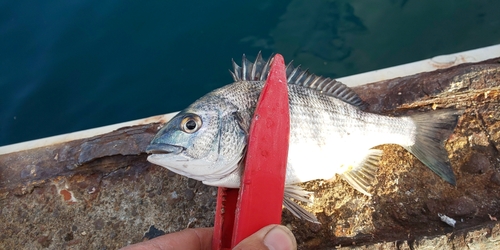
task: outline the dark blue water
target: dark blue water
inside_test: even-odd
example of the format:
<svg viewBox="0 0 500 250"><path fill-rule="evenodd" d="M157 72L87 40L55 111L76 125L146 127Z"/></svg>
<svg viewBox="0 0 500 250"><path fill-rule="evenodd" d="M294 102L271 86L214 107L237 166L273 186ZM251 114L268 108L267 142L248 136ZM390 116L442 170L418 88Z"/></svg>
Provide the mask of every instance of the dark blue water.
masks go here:
<svg viewBox="0 0 500 250"><path fill-rule="evenodd" d="M0 145L8 144L146 117L180 110L199 97L213 89L231 82L230 74L231 58L240 59L242 52L252 57L260 50L266 56L274 52L282 53L287 61L292 60L309 68L315 73L335 77L345 76L428 58L438 55L463 51L500 43L500 1L468 0L420 1L415 0L331 1L197 1L153 1L99 0L35 1L17 0L13 1L0 1Z"/></svg>

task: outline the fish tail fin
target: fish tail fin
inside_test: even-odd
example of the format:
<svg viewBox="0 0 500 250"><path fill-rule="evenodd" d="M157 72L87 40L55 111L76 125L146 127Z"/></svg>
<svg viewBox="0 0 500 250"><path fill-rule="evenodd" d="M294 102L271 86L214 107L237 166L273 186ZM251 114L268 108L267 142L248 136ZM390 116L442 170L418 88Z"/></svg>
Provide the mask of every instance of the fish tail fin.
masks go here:
<svg viewBox="0 0 500 250"><path fill-rule="evenodd" d="M414 144L405 148L409 151L430 169L444 180L453 185L456 185L456 180L448 157L448 153L444 147L445 142L451 134L456 126L459 118L464 111L460 110L444 109L446 110L441 110L417 114L410 116L416 126L416 133L414 137Z"/></svg>

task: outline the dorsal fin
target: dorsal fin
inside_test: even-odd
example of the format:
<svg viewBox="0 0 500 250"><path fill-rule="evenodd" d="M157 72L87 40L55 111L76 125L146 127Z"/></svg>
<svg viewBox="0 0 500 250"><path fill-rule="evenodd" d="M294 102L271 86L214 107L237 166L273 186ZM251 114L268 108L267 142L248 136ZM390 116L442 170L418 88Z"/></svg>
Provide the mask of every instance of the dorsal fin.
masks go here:
<svg viewBox="0 0 500 250"><path fill-rule="evenodd" d="M307 70L302 70L300 66L294 67L291 61L286 68L287 80L289 84L293 84L316 90L326 95L331 96L353 105L364 108L365 104L361 98L351 89L344 84L333 79L314 75ZM259 52L254 63L248 60L244 54L242 58L242 66L240 67L236 62L232 61L233 67L233 71L231 71L234 81L265 81L267 77L270 67L270 63L274 55L272 55L266 62L262 57L261 52Z"/></svg>

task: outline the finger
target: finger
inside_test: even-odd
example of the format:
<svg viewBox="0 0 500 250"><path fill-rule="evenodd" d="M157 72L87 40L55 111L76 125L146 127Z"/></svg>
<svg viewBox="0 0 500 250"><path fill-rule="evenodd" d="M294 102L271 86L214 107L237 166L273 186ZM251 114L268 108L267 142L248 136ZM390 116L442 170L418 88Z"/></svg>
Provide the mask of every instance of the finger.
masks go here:
<svg viewBox="0 0 500 250"><path fill-rule="evenodd" d="M121 250L169 250L175 249L198 250L207 250L211 249L211 245L213 232L213 228L195 228L191 229L187 229L179 232L168 234L143 242L128 246Z"/></svg>
<svg viewBox="0 0 500 250"><path fill-rule="evenodd" d="M290 230L286 227L281 225L270 225L263 228L255 233L249 237L240 242L234 249L239 250L247 249L266 250L268 249L273 250L293 250L297 249L296 240L294 236Z"/></svg>

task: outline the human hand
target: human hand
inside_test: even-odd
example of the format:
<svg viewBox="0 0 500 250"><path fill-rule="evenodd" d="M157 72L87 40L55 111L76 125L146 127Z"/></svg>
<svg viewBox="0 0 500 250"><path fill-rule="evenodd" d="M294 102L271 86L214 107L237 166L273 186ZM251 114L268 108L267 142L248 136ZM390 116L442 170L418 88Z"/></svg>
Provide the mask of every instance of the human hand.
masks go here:
<svg viewBox="0 0 500 250"><path fill-rule="evenodd" d="M287 227L280 225L270 225L263 228L252 235L241 241L233 250L236 249L241 250L245 249L270 250L293 250L297 249L296 239L291 231Z"/></svg>
<svg viewBox="0 0 500 250"><path fill-rule="evenodd" d="M211 249L213 232L213 228L195 228L193 229L187 229L182 231L161 236L150 240L125 247L121 250L144 250L148 249L157 250L184 249L194 250ZM269 225L256 232L239 243L234 249L242 250L244 249L269 250L295 250L297 247L295 238L290 230L284 226L280 225Z"/></svg>

